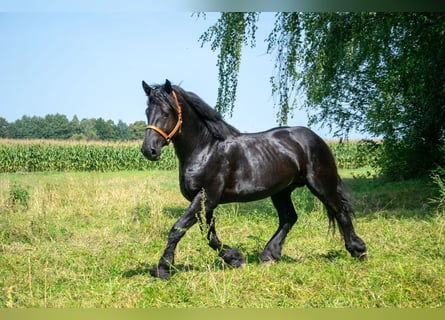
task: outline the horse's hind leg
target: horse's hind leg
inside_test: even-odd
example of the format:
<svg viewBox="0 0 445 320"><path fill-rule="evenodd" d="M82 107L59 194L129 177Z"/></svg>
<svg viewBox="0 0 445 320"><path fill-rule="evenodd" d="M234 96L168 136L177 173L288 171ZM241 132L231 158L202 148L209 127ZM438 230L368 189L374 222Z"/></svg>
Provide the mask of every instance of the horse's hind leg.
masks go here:
<svg viewBox="0 0 445 320"><path fill-rule="evenodd" d="M346 193L345 187L340 177L335 173L327 173L324 175L319 175L319 177L312 176L308 181L307 185L311 192L321 200L327 209L329 218L332 224L336 221L343 236L346 248L352 256L361 259L366 259L367 256L365 243L355 232L352 221L354 214L349 200Z"/></svg>
<svg viewBox="0 0 445 320"><path fill-rule="evenodd" d="M274 205L278 213L279 219L279 225L278 229L269 241L260 255L260 259L264 262L274 260L279 260L281 257L281 253L283 244L288 233L297 220L297 215L291 200L291 190L285 190L271 197Z"/></svg>

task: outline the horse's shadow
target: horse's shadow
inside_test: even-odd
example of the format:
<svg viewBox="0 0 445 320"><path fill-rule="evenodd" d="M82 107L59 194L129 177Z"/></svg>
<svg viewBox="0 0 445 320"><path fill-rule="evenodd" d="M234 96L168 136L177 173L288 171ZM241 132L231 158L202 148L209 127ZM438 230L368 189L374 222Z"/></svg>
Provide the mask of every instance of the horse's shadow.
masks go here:
<svg viewBox="0 0 445 320"><path fill-rule="evenodd" d="M125 278L131 278L140 275L148 275L150 272L151 267L146 263L142 263L137 266L133 268L131 268L123 272L122 273L122 277Z"/></svg>
<svg viewBox="0 0 445 320"><path fill-rule="evenodd" d="M235 269L225 263L222 259L215 257L214 261L211 265L201 266L196 266L189 264L178 264L173 267L172 273L182 272L199 271L204 272L210 269L214 271L223 271L229 269ZM313 260L311 259L323 260L333 262L344 257L344 254L340 251L335 250L324 253L316 254L305 257L294 258L284 254L277 263L283 263L287 264L296 263L300 263L306 260ZM123 278L131 278L137 276L151 276L150 271L154 269L157 265L151 265L147 263L139 263L139 264L121 273ZM250 252L246 254L247 263L251 265L258 265L265 264L259 258L259 252Z"/></svg>
<svg viewBox="0 0 445 320"><path fill-rule="evenodd" d="M150 271L154 269L157 265L150 265L147 263L140 263L140 264L123 272L121 274L123 278L131 278L137 276L142 276L151 275ZM173 273L180 272L194 271L198 270L202 270L202 268L198 268L192 265L179 264L174 266L172 271Z"/></svg>
<svg viewBox="0 0 445 320"><path fill-rule="evenodd" d="M221 271L229 269L237 269L230 266L224 262L221 258L215 257L215 259L212 263L199 266L188 264L175 264L171 269L172 274L186 272L196 271L201 272L205 272L210 270L215 271ZM121 274L123 278L130 278L138 276L142 276L151 275L151 271L156 268L156 264L140 263L138 265L127 270L122 272ZM248 262L250 263L254 263L256 262Z"/></svg>

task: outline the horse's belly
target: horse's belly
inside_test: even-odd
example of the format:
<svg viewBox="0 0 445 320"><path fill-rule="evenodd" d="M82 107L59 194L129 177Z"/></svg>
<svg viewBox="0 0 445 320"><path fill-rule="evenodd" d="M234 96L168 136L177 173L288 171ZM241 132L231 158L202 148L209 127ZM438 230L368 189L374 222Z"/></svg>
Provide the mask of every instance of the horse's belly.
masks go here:
<svg viewBox="0 0 445 320"><path fill-rule="evenodd" d="M246 179L239 181L235 183L230 187L226 187L221 198L221 203L234 202L246 202L259 200L273 195L291 186L297 186L293 178L275 179L272 173L269 178L270 179L265 178L260 181L254 179L250 180Z"/></svg>

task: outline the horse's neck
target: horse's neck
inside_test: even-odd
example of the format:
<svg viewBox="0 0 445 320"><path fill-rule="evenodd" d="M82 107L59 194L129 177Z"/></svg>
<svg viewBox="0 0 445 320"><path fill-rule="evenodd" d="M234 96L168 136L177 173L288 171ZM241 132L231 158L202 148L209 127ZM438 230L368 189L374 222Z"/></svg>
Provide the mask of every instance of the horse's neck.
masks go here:
<svg viewBox="0 0 445 320"><path fill-rule="evenodd" d="M183 110L183 123L179 133L173 140L175 150L180 162L185 163L194 155L198 154L216 141L216 140L205 126L200 120L194 111L189 108Z"/></svg>

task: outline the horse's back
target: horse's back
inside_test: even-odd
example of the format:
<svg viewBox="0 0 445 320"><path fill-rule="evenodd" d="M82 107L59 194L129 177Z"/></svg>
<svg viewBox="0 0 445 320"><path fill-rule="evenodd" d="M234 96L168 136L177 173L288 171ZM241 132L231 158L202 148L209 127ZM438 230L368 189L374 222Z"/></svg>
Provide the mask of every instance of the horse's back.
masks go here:
<svg viewBox="0 0 445 320"><path fill-rule="evenodd" d="M279 145L288 147L299 152L300 147L306 155L316 154L318 156L323 155L330 158L332 154L327 144L322 138L309 128L302 126L284 126L270 129L262 132L242 134L242 135L234 138L248 141L252 144L259 143L267 147L269 142L273 142Z"/></svg>

